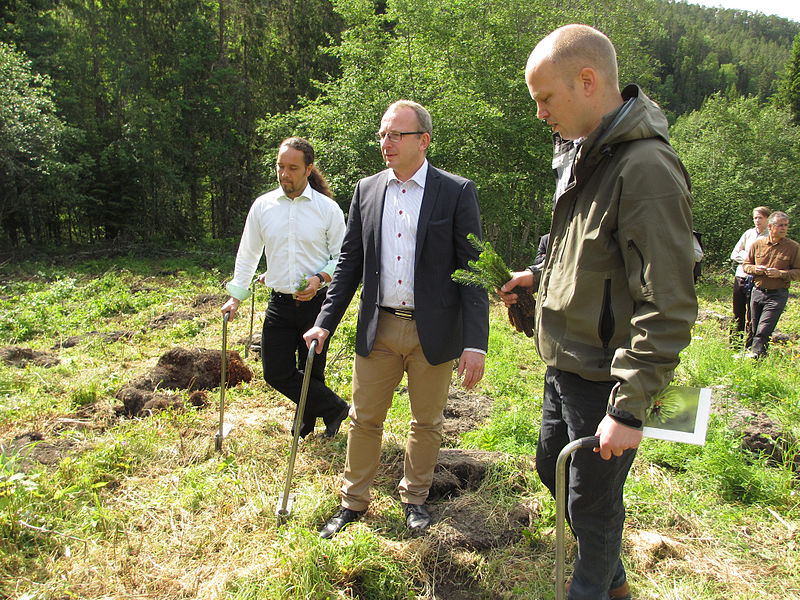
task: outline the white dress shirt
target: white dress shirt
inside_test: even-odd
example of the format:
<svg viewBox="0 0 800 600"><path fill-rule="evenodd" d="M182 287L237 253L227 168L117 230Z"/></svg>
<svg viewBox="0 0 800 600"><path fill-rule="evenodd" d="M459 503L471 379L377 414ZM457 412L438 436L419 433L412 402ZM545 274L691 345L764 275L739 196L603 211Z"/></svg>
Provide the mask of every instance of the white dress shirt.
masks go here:
<svg viewBox="0 0 800 600"><path fill-rule="evenodd" d="M339 259L345 226L342 210L333 200L307 185L302 194L293 200L287 197L281 186L257 198L251 207L246 220L236 259L233 279L226 286L228 294L242 301L250 295L249 287L263 251L266 258L266 286L278 292L289 294L295 293L303 278L308 278L319 272L324 272L331 276Z"/></svg>
<svg viewBox="0 0 800 600"><path fill-rule="evenodd" d="M379 305L393 308L414 309L414 279L417 226L424 192L429 161L425 160L422 165L411 178L401 183L392 169L388 169L389 181L387 186L382 217L381 234L381 271L379 293Z"/></svg>
<svg viewBox="0 0 800 600"><path fill-rule="evenodd" d="M415 174L405 182L400 182L392 169L388 169L389 178L382 217L381 236L381 270L379 294L379 305L399 309L414 310L414 280L417 227L428 170L427 158ZM484 350L473 348L467 348L463 350L486 354Z"/></svg>
<svg viewBox="0 0 800 600"><path fill-rule="evenodd" d="M754 227L744 232L734 248L731 254L730 258L737 263L735 277L747 278L747 273L744 272L742 265L749 255L750 246L760 237L765 237L769 235L769 231L766 226L761 233Z"/></svg>

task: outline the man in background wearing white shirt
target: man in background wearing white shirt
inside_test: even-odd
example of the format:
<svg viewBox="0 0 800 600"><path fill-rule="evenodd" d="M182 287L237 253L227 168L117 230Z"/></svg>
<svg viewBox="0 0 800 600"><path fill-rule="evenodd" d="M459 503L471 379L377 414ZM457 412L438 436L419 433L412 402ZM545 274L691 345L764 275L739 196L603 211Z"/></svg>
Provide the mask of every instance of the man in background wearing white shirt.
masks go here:
<svg viewBox="0 0 800 600"><path fill-rule="evenodd" d="M342 210L332 199L330 190L324 177L314 164L314 149L308 141L294 137L283 141L279 149L276 166L279 187L257 198L249 210L237 255L233 278L226 287L231 297L222 307L222 313L230 313L229 320L233 320L240 303L250 296L249 286L263 251L268 269L261 278L271 292L262 332L261 353L264 376L267 383L296 403L299 403L307 348L302 336L314 323L325 297L325 291L338 261L345 228ZM328 345L326 340L313 364L304 417L300 432L302 438L312 432L318 417L324 418L326 437L333 437L348 414L349 405L325 385L324 372Z"/></svg>
<svg viewBox="0 0 800 600"><path fill-rule="evenodd" d="M755 227L749 229L744 232L731 253L730 259L737 263L733 291L732 303L734 319L731 328L731 344L740 345L744 342L744 348L750 348L753 336L750 314L750 290L752 286L752 278L748 287L748 276L743 269L743 264L748 257L750 248L758 237L766 237L768 233L767 222L771 211L766 207L760 206L753 209L753 220Z"/></svg>

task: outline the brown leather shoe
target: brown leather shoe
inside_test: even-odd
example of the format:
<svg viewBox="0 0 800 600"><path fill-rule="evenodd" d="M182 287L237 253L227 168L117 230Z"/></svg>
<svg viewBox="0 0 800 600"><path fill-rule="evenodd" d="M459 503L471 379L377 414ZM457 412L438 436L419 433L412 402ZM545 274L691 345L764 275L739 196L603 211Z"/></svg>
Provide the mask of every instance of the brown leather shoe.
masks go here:
<svg viewBox="0 0 800 600"><path fill-rule="evenodd" d="M609 600L633 600L630 592L630 587L627 581L620 586L609 590ZM565 591L568 595L571 581L568 581L565 585Z"/></svg>
<svg viewBox="0 0 800 600"><path fill-rule="evenodd" d="M631 600L631 596L630 587L627 581L620 586L609 590L609 600Z"/></svg>
<svg viewBox="0 0 800 600"><path fill-rule="evenodd" d="M333 517L331 517L323 528L319 531L319 537L325 539L331 538L348 524L357 520L363 515L364 511L355 511L344 507L340 507Z"/></svg>

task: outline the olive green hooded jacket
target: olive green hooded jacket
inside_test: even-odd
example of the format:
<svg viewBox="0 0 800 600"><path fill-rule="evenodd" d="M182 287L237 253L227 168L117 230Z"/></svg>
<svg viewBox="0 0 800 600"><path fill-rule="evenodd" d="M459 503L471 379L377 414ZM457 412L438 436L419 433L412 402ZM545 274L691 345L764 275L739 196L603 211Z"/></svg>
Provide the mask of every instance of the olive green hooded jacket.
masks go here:
<svg viewBox="0 0 800 600"><path fill-rule="evenodd" d="M668 141L668 122L659 107L634 85L623 90L623 105L603 118L602 123L575 150L571 142L564 142L555 134L554 167L572 165L572 175L555 204L546 261L541 271L536 312L536 347L545 364L593 381L618 380L614 412L643 422L650 403L671 381L681 351L690 342L690 330L698 311L693 282L692 205L689 176Z"/></svg>

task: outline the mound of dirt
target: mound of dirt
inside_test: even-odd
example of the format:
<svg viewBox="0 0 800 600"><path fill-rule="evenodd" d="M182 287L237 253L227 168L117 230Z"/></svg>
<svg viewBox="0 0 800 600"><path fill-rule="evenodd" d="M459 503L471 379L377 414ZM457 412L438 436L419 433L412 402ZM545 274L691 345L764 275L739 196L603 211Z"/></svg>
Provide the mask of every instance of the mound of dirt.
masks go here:
<svg viewBox="0 0 800 600"><path fill-rule="evenodd" d="M134 380L125 386L115 396L123 402L125 415L138 416L149 411L178 406L180 402L176 396L157 391L166 389L209 390L220 386L222 351L201 349L187 349L180 347L175 347L163 354L154 369L148 374ZM251 381L254 374L236 351L227 351L226 378L228 387ZM201 401L195 397L191 403Z"/></svg>
<svg viewBox="0 0 800 600"><path fill-rule="evenodd" d="M777 463L782 463L788 460L793 461L795 470L800 472L800 455L798 455L796 441L781 428L780 424L774 421L764 413L759 413L743 408L738 408L730 416L730 429L742 435L742 447L756 454L764 454Z"/></svg>
<svg viewBox="0 0 800 600"><path fill-rule="evenodd" d="M0 348L0 361L21 368L30 363L42 367L49 368L58 365L60 361L59 357L43 352L35 351L29 348L9 347L4 348Z"/></svg>

